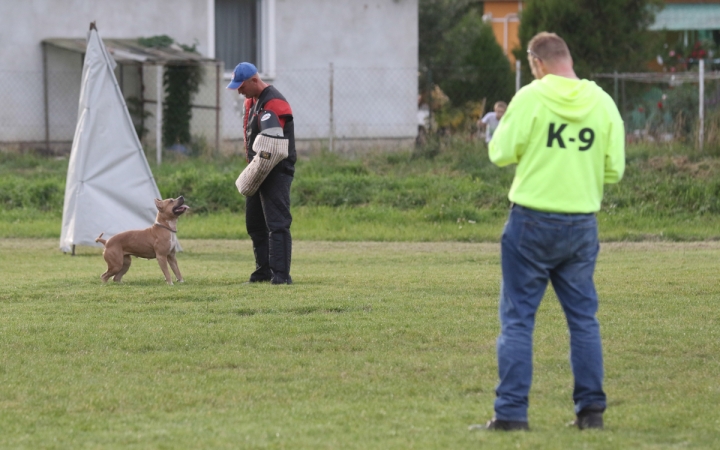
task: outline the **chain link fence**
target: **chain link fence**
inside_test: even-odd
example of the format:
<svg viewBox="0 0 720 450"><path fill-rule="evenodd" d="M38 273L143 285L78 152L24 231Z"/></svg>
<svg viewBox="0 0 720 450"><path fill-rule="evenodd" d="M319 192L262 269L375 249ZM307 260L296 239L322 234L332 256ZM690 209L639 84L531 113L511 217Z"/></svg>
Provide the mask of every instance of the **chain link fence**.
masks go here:
<svg viewBox="0 0 720 450"><path fill-rule="evenodd" d="M720 71L705 71L705 64L701 63L692 70L684 72L614 73L596 74L593 78L614 98L623 117L629 142L684 142L702 149L705 145L720 146Z"/></svg>
<svg viewBox="0 0 720 450"><path fill-rule="evenodd" d="M699 147L708 146L720 147L720 70L706 70L703 63L691 66L687 72L598 73L590 77L614 99L623 118L629 142L680 142ZM493 110L494 103L499 100L509 102L516 91L532 81L527 66L520 69L518 64L512 76L494 77L490 74L474 75L468 67L445 68L441 74L427 70L421 71L420 82L421 101L419 118L421 139L423 134L464 136L469 139L483 139L482 129L478 129L477 122L483 115Z"/></svg>
<svg viewBox="0 0 720 450"><path fill-rule="evenodd" d="M0 71L0 104L5 105L0 114L0 146L9 147L31 148L52 153L66 153L70 150L77 123L82 74L82 58L78 54L75 61L66 61L59 67L50 65L46 71ZM115 75L137 133L149 157L155 156L162 130L162 103L158 104L158 92L163 92L162 75L164 66L153 64L117 64ZM217 63L202 63L203 76L197 92L192 97L191 108L190 133L192 140L189 146L179 146L174 143L162 143L160 148L185 153L211 153L218 148L221 137L221 97L222 69Z"/></svg>
<svg viewBox="0 0 720 450"><path fill-rule="evenodd" d="M418 93L416 68L358 68L340 67L330 64L327 68L286 70L278 71L277 78L273 83L285 96L293 109L296 137L301 140L326 142L331 151L351 143L358 145L358 141L398 140L413 141L417 133L417 99Z"/></svg>
<svg viewBox="0 0 720 450"><path fill-rule="evenodd" d="M482 139L476 123L499 100L510 102L516 90L531 81L525 72L520 76L517 71L502 74L474 73L468 69L447 68L442 74L415 68L353 68L330 64L324 68L280 70L271 82L284 94L293 109L299 149L308 142L341 151L346 147L385 146L392 142L411 145L429 134L453 134L475 139ZM694 145L720 146L720 71L703 71L701 80L699 66L686 72L672 73L597 74L590 77L615 99L624 120L629 141L670 142L680 141ZM46 71L0 71L0 103L5 106L0 112L0 145L16 144L60 152L69 150L76 126L83 59L78 55L76 59ZM199 90L192 100L191 148L174 148L178 152L212 155L224 146L237 153L242 152L242 97L225 89L227 82L216 63L204 64L204 77ZM159 65L123 64L116 69L116 75L138 133L150 159L155 159L160 121L157 101ZM172 147L172 143L163 143L163 148Z"/></svg>
<svg viewBox="0 0 720 450"><path fill-rule="evenodd" d="M269 82L275 85L287 99L293 109L296 135L300 145L319 145L341 151L347 147L375 145L385 143L413 143L417 134L418 76L416 68L359 68L330 66L324 68L281 70ZM23 142L38 148L50 148L57 152L69 151L75 130L82 72L82 61L79 55L73 63L47 69L47 92L44 96L44 74L40 72L10 73L0 72L0 78L13 81L0 84L0 99L11 93L14 97L3 104L15 104L0 130L0 142ZM192 98L191 149L163 142L163 148L196 154L212 154L218 151L242 152L243 97L225 88L228 82L215 64L205 64L203 80L197 93ZM116 68L115 73L137 132L150 159L154 157L163 118L157 102L163 66L152 64L123 64ZM28 90L26 86L30 77L37 88Z"/></svg>

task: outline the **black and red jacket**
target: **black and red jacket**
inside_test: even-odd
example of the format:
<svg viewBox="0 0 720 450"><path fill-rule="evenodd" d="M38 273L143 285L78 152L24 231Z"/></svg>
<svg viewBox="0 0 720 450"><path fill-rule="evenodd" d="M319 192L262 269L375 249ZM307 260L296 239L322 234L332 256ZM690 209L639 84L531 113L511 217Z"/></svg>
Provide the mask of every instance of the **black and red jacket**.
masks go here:
<svg viewBox="0 0 720 450"><path fill-rule="evenodd" d="M271 84L263 90L258 99L250 98L246 98L244 105L246 112L244 118L245 143L246 155L248 162L252 160L256 153L251 149L255 140L260 131L258 118L260 111L272 111L278 118L283 131L283 137L289 140L288 151L288 157L277 166L284 166L285 171L294 171L294 165L297 158L295 146L294 127L293 117L291 107L282 94Z"/></svg>

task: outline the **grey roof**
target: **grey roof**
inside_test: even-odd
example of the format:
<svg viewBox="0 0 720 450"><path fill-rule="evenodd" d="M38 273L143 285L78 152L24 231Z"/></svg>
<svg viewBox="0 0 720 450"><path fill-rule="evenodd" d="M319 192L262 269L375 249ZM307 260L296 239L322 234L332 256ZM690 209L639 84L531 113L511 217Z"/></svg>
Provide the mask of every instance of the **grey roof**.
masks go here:
<svg viewBox="0 0 720 450"><path fill-rule="evenodd" d="M216 61L215 60L196 53L184 51L180 46L174 44L169 47L146 47L139 44L137 39L125 39L103 38L103 42L110 53L118 63L127 63L131 62L136 63L176 63L185 61L204 62ZM87 42L85 38L49 38L42 41L43 43L67 50L79 53L85 53Z"/></svg>
<svg viewBox="0 0 720 450"><path fill-rule="evenodd" d="M688 30L720 30L720 4L701 4L667 4L656 16L654 24L649 27L652 30L660 30L664 29L677 31Z"/></svg>

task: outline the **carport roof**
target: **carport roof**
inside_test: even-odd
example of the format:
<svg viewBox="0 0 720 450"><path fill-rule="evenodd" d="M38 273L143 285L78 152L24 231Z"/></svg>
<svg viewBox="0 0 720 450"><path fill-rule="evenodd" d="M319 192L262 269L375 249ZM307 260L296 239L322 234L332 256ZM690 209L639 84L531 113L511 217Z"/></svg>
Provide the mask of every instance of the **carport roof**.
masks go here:
<svg viewBox="0 0 720 450"><path fill-rule="evenodd" d="M195 61L200 62L215 61L214 59L205 57L197 53L184 51L181 47L176 44L166 47L146 47L140 44L138 39L125 39L103 38L103 42L117 63L152 63L156 64L175 63L186 61ZM86 51L87 42L85 38L49 38L42 41L45 44L71 51L84 54Z"/></svg>
<svg viewBox="0 0 720 450"><path fill-rule="evenodd" d="M664 8L656 15L655 22L649 28L652 30L660 30L664 29L677 31L690 30L720 30L720 4L700 3L695 4L666 4Z"/></svg>

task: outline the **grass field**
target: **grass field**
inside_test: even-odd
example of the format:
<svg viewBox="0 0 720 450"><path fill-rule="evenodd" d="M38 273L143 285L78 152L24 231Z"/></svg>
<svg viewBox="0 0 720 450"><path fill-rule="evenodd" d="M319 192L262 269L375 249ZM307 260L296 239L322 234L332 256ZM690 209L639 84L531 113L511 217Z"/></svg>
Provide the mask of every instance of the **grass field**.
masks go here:
<svg viewBox="0 0 720 450"><path fill-rule="evenodd" d="M417 242L446 241L497 243L509 206L507 195L514 173L512 168L497 168L490 163L484 143L451 138L438 142L438 153L431 158L420 149L401 152L371 153L350 157L326 152L304 155L300 158L292 188L293 234L297 240ZM602 241L708 241L720 239L720 157L685 146L634 145L627 148L627 169L621 184L607 186L602 208L598 215ZM197 239L248 239L244 227L244 200L233 184L245 162L241 155L215 159L169 157L161 166L151 166L162 197L184 195L192 210L181 221L181 237ZM0 238L59 238L68 162L66 157L49 158L38 155L0 152Z"/></svg>
<svg viewBox="0 0 720 450"><path fill-rule="evenodd" d="M292 208L293 219L292 232L295 240L352 241L407 242L428 242L447 241L470 242L498 242L508 211L486 211L475 220L460 218L435 222L424 220L427 214L421 210L401 210L379 207L334 208L317 206L311 207ZM605 242L630 241L665 241L676 242L720 240L720 215L713 214L699 215L679 213L671 216L641 214L627 210L609 213L603 212L598 213L601 240ZM245 229L244 212L219 212L208 215L191 213L183 216L178 225L180 238L205 239L249 239ZM62 213L35 212L26 210L0 211L0 238L53 238L59 243Z"/></svg>
<svg viewBox="0 0 720 450"><path fill-rule="evenodd" d="M79 248L75 258L58 251L58 239L0 239L0 381L0 448L50 449L85 448L191 448L378 449L401 448L444 449L498 448L529 449L615 449L716 448L720 439L720 323L718 269L720 243L603 243L596 276L601 302L599 317L602 325L609 405L605 432L582 432L564 425L573 419L567 337L563 316L551 291L539 311L535 339L535 372L530 411L531 432L506 434L468 431L467 426L490 418L496 378L495 341L498 330L499 255L497 243L295 242L292 286L243 285L253 264L248 240L184 240L179 262L187 283L166 286L156 262L136 259L122 284L101 285L99 276L105 269L99 249Z"/></svg>

